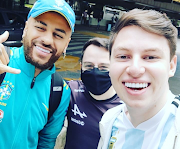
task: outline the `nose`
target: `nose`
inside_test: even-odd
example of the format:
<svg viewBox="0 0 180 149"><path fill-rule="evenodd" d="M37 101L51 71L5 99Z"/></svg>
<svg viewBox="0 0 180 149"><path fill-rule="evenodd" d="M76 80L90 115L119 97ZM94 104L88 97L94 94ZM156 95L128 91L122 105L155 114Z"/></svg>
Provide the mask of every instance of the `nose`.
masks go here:
<svg viewBox="0 0 180 149"><path fill-rule="evenodd" d="M50 32L46 32L42 37L41 39L43 43L43 44L48 45L52 45L53 43L53 34Z"/></svg>
<svg viewBox="0 0 180 149"><path fill-rule="evenodd" d="M131 76L134 78L136 78L140 77L145 73L145 69L143 65L141 60L139 59L141 58L135 57L137 58L133 58L130 64L126 69L126 72Z"/></svg>

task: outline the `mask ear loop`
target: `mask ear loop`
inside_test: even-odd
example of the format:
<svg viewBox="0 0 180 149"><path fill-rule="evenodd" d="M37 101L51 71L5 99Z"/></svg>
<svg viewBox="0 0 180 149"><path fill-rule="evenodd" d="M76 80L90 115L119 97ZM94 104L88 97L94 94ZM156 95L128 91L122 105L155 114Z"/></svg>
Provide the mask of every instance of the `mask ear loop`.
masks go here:
<svg viewBox="0 0 180 149"><path fill-rule="evenodd" d="M63 52L63 59L65 59L66 55L66 51L64 54Z"/></svg>

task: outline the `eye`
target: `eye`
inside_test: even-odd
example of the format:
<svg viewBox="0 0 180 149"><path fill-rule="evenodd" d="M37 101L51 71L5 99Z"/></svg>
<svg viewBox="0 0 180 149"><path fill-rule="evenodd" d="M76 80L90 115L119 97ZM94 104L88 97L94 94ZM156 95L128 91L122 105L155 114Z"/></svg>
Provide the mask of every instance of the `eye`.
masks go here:
<svg viewBox="0 0 180 149"><path fill-rule="evenodd" d="M158 59L158 57L156 56L147 56L143 59L149 60Z"/></svg>
<svg viewBox="0 0 180 149"><path fill-rule="evenodd" d="M106 66L99 66L99 68L104 69L108 69L108 67Z"/></svg>
<svg viewBox="0 0 180 149"><path fill-rule="evenodd" d="M120 59L124 59L122 60L126 59L130 59L130 56L126 55L118 55L117 58Z"/></svg>
<svg viewBox="0 0 180 149"><path fill-rule="evenodd" d="M94 67L94 65L89 65L91 64L83 66L87 69L93 69Z"/></svg>
<svg viewBox="0 0 180 149"><path fill-rule="evenodd" d="M54 37L55 37L59 39L63 39L63 36L60 35L56 33L53 33Z"/></svg>
<svg viewBox="0 0 180 149"><path fill-rule="evenodd" d="M45 31L45 28L38 26L34 26L40 31Z"/></svg>
<svg viewBox="0 0 180 149"><path fill-rule="evenodd" d="M86 65L87 68L93 68L95 66L91 65Z"/></svg>
<svg viewBox="0 0 180 149"><path fill-rule="evenodd" d="M109 70L109 68L99 68L100 71L104 72L108 72Z"/></svg>
<svg viewBox="0 0 180 149"><path fill-rule="evenodd" d="M100 71L105 72L109 71L109 65L107 65L109 64L105 65L101 64L103 65L99 65L98 68Z"/></svg>
<svg viewBox="0 0 180 149"><path fill-rule="evenodd" d="M122 55L124 56L120 56L121 59L127 59L129 57Z"/></svg>
<svg viewBox="0 0 180 149"><path fill-rule="evenodd" d="M106 69L106 70L110 68L106 66L99 66L99 69Z"/></svg>

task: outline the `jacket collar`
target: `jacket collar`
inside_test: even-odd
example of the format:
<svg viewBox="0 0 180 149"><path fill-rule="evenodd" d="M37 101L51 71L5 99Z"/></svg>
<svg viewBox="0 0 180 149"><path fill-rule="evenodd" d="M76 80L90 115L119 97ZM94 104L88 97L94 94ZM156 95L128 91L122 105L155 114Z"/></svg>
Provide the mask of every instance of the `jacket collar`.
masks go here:
<svg viewBox="0 0 180 149"><path fill-rule="evenodd" d="M12 54L19 68L24 73L28 76L33 78L34 76L35 70L35 66L31 64L26 62L24 52L24 48L22 45L22 47L14 49L14 50L12 49L13 54L12 52ZM52 74L55 73L55 65L53 65L53 67L49 70L45 70L40 73L36 78L38 80L39 80L43 79Z"/></svg>

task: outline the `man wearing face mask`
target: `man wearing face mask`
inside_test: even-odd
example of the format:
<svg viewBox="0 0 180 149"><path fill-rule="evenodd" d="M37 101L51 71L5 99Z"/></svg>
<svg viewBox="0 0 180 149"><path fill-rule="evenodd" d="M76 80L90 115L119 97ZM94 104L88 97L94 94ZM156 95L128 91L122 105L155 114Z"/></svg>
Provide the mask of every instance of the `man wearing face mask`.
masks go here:
<svg viewBox="0 0 180 149"><path fill-rule="evenodd" d="M83 81L78 80L69 82L69 86L71 89L71 99L70 104L67 115L68 121L68 125L66 139L65 149L96 149L97 147L100 136L99 129L99 122L104 112L111 108L120 104L120 100L112 86L111 81L109 75L109 67L110 63L108 49L107 47L108 39L102 38L92 38L84 45L81 58L81 80Z"/></svg>

